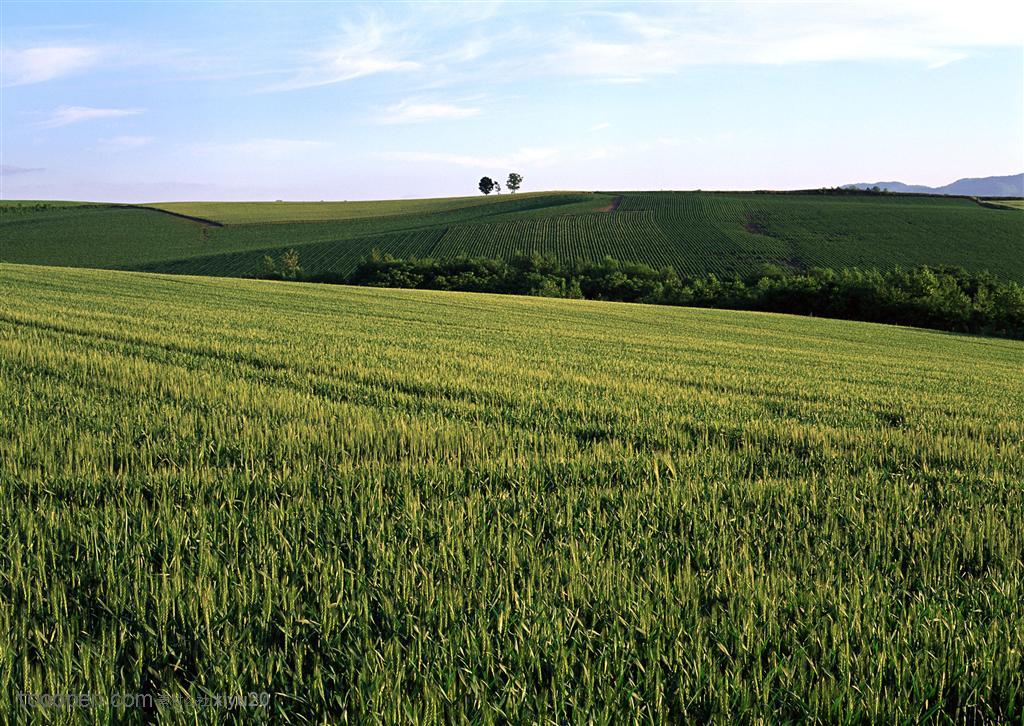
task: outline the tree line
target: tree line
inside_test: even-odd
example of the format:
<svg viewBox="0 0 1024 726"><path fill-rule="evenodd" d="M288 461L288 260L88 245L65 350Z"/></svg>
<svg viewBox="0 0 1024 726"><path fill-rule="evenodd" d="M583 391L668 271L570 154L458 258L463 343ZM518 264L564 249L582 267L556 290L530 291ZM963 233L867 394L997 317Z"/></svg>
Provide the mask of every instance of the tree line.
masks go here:
<svg viewBox="0 0 1024 726"><path fill-rule="evenodd" d="M361 261L350 274L304 274L293 249L259 276L275 279L427 290L445 290L719 308L812 315L1024 339L1024 287L985 272L970 272L962 267L928 266L888 270L850 268L794 270L768 264L752 275L728 277L713 274L682 276L670 267L656 269L644 264L622 262L608 257L598 262L566 262L542 255L520 255L509 260L463 257L452 259L398 259L377 252Z"/></svg>
<svg viewBox="0 0 1024 726"><path fill-rule="evenodd" d="M915 326L934 329L1024 339L1024 285L950 266L890 270L848 268L839 270L820 268L796 271L768 264L752 275L723 278L713 274L680 277L672 268L655 269L645 264L624 263L609 257L599 262L562 261L538 254L517 256L509 260L462 257L444 260L410 258L401 260L375 251L346 276L333 273L305 275L296 250L288 250L278 261L266 257L258 277L370 286L480 292L774 312Z"/></svg>

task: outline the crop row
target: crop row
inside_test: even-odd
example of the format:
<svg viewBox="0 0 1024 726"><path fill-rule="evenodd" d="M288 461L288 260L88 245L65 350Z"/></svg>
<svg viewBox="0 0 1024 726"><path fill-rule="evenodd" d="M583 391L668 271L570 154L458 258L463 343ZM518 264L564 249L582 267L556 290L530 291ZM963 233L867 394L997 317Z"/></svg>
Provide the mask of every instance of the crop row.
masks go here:
<svg viewBox="0 0 1024 726"><path fill-rule="evenodd" d="M517 254L541 253L562 259L596 261L608 256L624 261L645 263L657 268L676 265L678 261L671 242L661 233L651 212L619 212L614 214L599 213L482 225L456 225L451 227L438 245L435 255L442 257L461 255L507 258Z"/></svg>
<svg viewBox="0 0 1024 726"><path fill-rule="evenodd" d="M0 563L0 711L12 722L89 722L450 723L644 722L1018 723L1024 708L1024 386L1021 343L811 318L581 301L143 275L135 273L0 265ZM184 713L153 697L153 711L24 711L16 694L131 694L271 694L265 710Z"/></svg>
<svg viewBox="0 0 1024 726"><path fill-rule="evenodd" d="M974 271L987 270L1011 279L1024 280L1024 214L1012 209L985 208L968 200L867 195L625 192L616 212L595 212L617 195L577 193L526 195L457 207L434 200L428 205L344 207L347 214L400 209L409 213L305 222L255 223L209 226L148 209L96 205L85 207L35 207L0 215L0 261L75 266L186 271L202 274L245 275L257 266L262 255L297 247L307 270L345 272L375 246L397 255L506 257L519 252L541 252L564 259L598 260L605 256L662 267L668 265L685 274L744 274L770 263L803 268L814 266L891 268L896 265L959 265ZM275 206L235 209L219 205L239 219L274 211Z"/></svg>
<svg viewBox="0 0 1024 726"><path fill-rule="evenodd" d="M353 239L339 240L302 245L293 245L223 254L150 264L141 269L158 272L229 277L256 275L262 268L264 257L276 258L292 248L298 252L300 264L306 274L330 273L348 274L362 258L368 257L376 250L398 258L431 256L437 242L444 233L443 227L416 231L385 234Z"/></svg>

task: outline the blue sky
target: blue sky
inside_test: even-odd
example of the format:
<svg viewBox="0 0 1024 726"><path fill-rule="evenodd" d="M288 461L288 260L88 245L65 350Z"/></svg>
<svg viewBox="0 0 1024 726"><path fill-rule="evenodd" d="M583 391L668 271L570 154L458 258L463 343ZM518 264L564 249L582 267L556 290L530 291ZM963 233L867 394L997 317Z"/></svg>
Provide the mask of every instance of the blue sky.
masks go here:
<svg viewBox="0 0 1024 726"><path fill-rule="evenodd" d="M2 7L2 156L2 197L143 201L187 199L362 199L473 194L480 175L524 174L524 189L695 189L801 188L890 179L938 186L960 177L1018 173L1024 166L1024 2L878 2L484 3L348 4L334 3L4 2Z"/></svg>

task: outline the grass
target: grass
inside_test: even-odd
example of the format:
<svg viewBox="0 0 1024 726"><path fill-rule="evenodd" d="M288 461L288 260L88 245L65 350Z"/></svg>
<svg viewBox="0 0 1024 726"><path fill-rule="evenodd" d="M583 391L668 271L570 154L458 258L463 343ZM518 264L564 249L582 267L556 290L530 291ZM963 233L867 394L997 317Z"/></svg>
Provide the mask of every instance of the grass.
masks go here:
<svg viewBox="0 0 1024 726"><path fill-rule="evenodd" d="M652 210L686 273L697 274L710 271L722 274L755 269L759 264L772 263L798 269L813 267L876 267L884 269L922 265L956 265L977 271L985 270L1024 281L1024 217L986 208L970 200L912 196L772 194L767 195L656 193L626 196L620 210Z"/></svg>
<svg viewBox="0 0 1024 726"><path fill-rule="evenodd" d="M127 269L203 270L203 274L246 274L252 272L264 254L274 254L292 247L330 243L336 248L327 258L337 260L349 270L375 247L397 254L411 253L406 241L409 234L426 233L431 240L440 236L449 226L492 216L522 214L534 217L605 205L605 197L586 193L557 193L486 199L484 203L459 206L427 212L392 214L366 218L332 219L288 223L280 222L233 224L217 227L139 206L87 205L76 208L41 208L29 212L0 204L0 260L5 262ZM253 263L240 272L234 272L239 257ZM429 253L430 247L411 251L421 254Z"/></svg>
<svg viewBox="0 0 1024 726"><path fill-rule="evenodd" d="M66 265L241 277L256 271L263 256L297 248L306 272L346 274L375 248L395 256L448 257L463 255L497 258L540 252L564 259L598 261L604 257L672 268L685 275L747 275L771 264L801 271L810 267L912 267L920 265L956 265L1024 282L1024 217L1009 209L982 205L968 199L902 195L852 195L656 192L590 193L562 192L513 196L341 203L187 203L160 205L163 209L214 221L213 225L170 215L153 208L98 205L72 207L0 206L0 260L18 263Z"/></svg>
<svg viewBox="0 0 1024 726"><path fill-rule="evenodd" d="M992 199L984 200L986 203L1014 209L1024 209L1024 199L1009 199L1000 198L996 199Z"/></svg>
<svg viewBox="0 0 1024 726"><path fill-rule="evenodd" d="M191 221L149 210L102 205L48 206L28 212L6 210L0 217L0 233L3 241L0 245L0 261L69 266L117 268L141 265L156 259L178 259L213 253L223 253L223 245L210 243L207 228Z"/></svg>
<svg viewBox="0 0 1024 726"><path fill-rule="evenodd" d="M48 209L75 206L81 206L90 205L93 203L85 202L50 200L8 200L4 199L0 201L0 215L4 215L15 213L34 211L42 211Z"/></svg>
<svg viewBox="0 0 1024 726"><path fill-rule="evenodd" d="M514 197L506 195L397 200L342 202L333 201L311 202L179 202L151 204L147 206L177 213L216 221L227 224L240 224L359 219L373 217L418 214L427 214L494 205L506 205L510 202L521 202L528 200L535 202L560 201L564 195L559 192L520 193Z"/></svg>
<svg viewBox="0 0 1024 726"><path fill-rule="evenodd" d="M575 722L817 720L829 722L1020 721L1024 704L1024 388L1022 343L866 324L722 311L0 265L0 481L0 688L5 699L18 692L270 692L269 721ZM238 714L209 710L204 723L226 722ZM139 716L99 711L97 721ZM164 708L163 720L186 719Z"/></svg>

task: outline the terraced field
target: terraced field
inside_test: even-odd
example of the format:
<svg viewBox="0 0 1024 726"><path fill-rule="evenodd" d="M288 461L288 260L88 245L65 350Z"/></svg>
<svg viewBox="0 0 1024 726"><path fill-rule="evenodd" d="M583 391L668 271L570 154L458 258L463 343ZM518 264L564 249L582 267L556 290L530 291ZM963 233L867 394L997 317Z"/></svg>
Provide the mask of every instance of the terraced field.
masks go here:
<svg viewBox="0 0 1024 726"><path fill-rule="evenodd" d="M0 713L15 713L14 693L150 693L156 722L547 722L1020 722L1024 695L1024 344L876 325L771 315L633 305L0 265L0 563ZM266 708L181 715L157 695L266 693ZM89 721L120 722L140 713L100 706Z"/></svg>
<svg viewBox="0 0 1024 726"><path fill-rule="evenodd" d="M155 207L0 205L0 261L236 276L253 274L265 254L277 255L290 248L297 249L306 272L345 274L375 248L394 256L506 256L537 251L564 259L598 260L605 256L662 267L669 266L684 274L748 274L769 263L793 269L860 266L887 269L920 265L957 265L1024 281L1024 212L966 199L919 196L668 192L558 193L383 202L319 203L174 203ZM190 220L167 212L197 217Z"/></svg>

